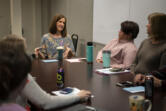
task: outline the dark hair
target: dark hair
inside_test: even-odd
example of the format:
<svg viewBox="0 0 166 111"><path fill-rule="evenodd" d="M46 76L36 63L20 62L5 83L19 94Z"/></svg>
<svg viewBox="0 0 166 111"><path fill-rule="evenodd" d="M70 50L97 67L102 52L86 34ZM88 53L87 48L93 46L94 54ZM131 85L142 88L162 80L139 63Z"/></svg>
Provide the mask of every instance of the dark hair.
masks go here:
<svg viewBox="0 0 166 111"><path fill-rule="evenodd" d="M28 74L31 70L31 64L32 66L31 60L27 54L25 52L24 48L19 48L22 40L22 45L24 45L23 39L18 37L14 35L10 35L8 36L7 36L3 39L0 42L0 100L4 100L8 99L9 95L18 87L20 86L23 81L27 76ZM17 44L18 42L18 46Z"/></svg>
<svg viewBox="0 0 166 111"><path fill-rule="evenodd" d="M151 13L148 17L149 22L151 25L151 34L149 35L150 37L155 39L156 40L165 40L166 38L166 14L162 13L154 12L156 13Z"/></svg>
<svg viewBox="0 0 166 111"><path fill-rule="evenodd" d="M57 32L57 28L56 24L60 19L64 18L65 19L64 28L62 32L61 33L62 37L66 37L67 35L67 30L66 26L67 20L65 16L61 14L56 14L58 15L54 16L49 28L49 32L53 34L55 34Z"/></svg>
<svg viewBox="0 0 166 111"><path fill-rule="evenodd" d="M132 21L125 21L121 23L121 31L122 31L126 34L131 34L132 35L132 39L135 39L136 38L138 33L139 33L139 28L138 24Z"/></svg>

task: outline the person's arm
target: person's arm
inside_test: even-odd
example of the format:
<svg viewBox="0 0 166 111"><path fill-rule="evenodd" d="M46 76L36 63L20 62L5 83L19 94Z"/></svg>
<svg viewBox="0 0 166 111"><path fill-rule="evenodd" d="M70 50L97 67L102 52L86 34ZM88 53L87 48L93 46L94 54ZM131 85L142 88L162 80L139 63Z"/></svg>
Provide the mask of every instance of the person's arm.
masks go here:
<svg viewBox="0 0 166 111"><path fill-rule="evenodd" d="M166 66L166 50L165 50L162 55L160 61L160 65L159 69L161 69Z"/></svg>
<svg viewBox="0 0 166 111"><path fill-rule="evenodd" d="M145 40L141 43L141 44L136 54L136 56L133 62L130 67L130 70L132 74L135 74L135 68L137 65L139 61L138 56L138 55L140 52L140 51L143 47L144 42Z"/></svg>
<svg viewBox="0 0 166 111"><path fill-rule="evenodd" d="M135 59L137 50L135 49L132 49L124 51L124 56L123 63L121 64L112 65L111 67L115 68L119 68L126 69L130 68L130 67L134 60Z"/></svg>
<svg viewBox="0 0 166 111"><path fill-rule="evenodd" d="M66 41L64 45L65 51L63 55L64 55L64 58L70 58L74 56L75 56L75 52L74 48L73 43L70 37L67 37Z"/></svg>
<svg viewBox="0 0 166 111"><path fill-rule="evenodd" d="M69 42L68 40L69 44L69 47L72 51L73 54L75 54L74 46L72 41L69 37Z"/></svg>
<svg viewBox="0 0 166 111"><path fill-rule="evenodd" d="M111 46L114 40L111 41L103 48L99 51L97 55L96 60L98 63L102 63L102 51L105 50L111 50Z"/></svg>
<svg viewBox="0 0 166 111"><path fill-rule="evenodd" d="M28 78L29 82L27 83L22 92L23 97L24 96L30 101L34 104L44 109L48 109L55 108L71 104L72 103L76 102L80 100L80 97L78 95L68 96L54 96L47 93L43 90L40 87L33 79L31 75L29 73Z"/></svg>
<svg viewBox="0 0 166 111"><path fill-rule="evenodd" d="M38 47L34 49L34 53L36 58L44 59L48 58L45 56L49 56L48 55L46 51L46 44L45 46L46 41L46 37L44 35L41 40L41 47Z"/></svg>

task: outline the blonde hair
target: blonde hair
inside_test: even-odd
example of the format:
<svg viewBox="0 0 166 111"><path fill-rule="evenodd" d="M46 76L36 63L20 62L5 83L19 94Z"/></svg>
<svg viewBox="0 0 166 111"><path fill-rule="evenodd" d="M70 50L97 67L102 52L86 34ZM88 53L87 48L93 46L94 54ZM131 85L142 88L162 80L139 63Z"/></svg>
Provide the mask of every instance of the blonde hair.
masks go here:
<svg viewBox="0 0 166 111"><path fill-rule="evenodd" d="M154 39L158 41L166 39L166 14L162 13L154 12L156 13L151 13L148 17L149 22L151 25L151 34L149 36Z"/></svg>

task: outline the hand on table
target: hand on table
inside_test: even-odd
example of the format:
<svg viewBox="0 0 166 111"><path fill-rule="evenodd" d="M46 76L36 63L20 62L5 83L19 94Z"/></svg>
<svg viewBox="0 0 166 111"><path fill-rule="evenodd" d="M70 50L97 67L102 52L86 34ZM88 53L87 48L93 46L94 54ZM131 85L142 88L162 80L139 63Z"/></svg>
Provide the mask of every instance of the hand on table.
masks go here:
<svg viewBox="0 0 166 111"><path fill-rule="evenodd" d="M37 47L39 48L35 48L34 53L37 59L38 58L44 59L45 57L41 51L40 52L41 47Z"/></svg>
<svg viewBox="0 0 166 111"><path fill-rule="evenodd" d="M65 47L65 53L64 51L63 56L66 60L67 57L69 59L73 57L75 55L72 53L72 49L66 46Z"/></svg>
<svg viewBox="0 0 166 111"><path fill-rule="evenodd" d="M96 62L99 63L103 63L102 59L97 59Z"/></svg>
<svg viewBox="0 0 166 111"><path fill-rule="evenodd" d="M81 100L85 100L89 98L91 96L91 92L86 90L81 90L77 95L79 96Z"/></svg>
<svg viewBox="0 0 166 111"><path fill-rule="evenodd" d="M139 85L145 82L145 75L141 74L137 74L134 78L134 83L139 84Z"/></svg>

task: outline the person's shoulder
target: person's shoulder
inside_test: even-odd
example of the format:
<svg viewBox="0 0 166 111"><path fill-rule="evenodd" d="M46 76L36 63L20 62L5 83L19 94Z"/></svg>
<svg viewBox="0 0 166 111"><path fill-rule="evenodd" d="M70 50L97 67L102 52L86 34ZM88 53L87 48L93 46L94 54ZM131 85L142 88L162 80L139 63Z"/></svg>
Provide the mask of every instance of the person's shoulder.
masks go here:
<svg viewBox="0 0 166 111"><path fill-rule="evenodd" d="M45 40L49 39L50 35L51 34L47 33L43 35L42 39Z"/></svg>
<svg viewBox="0 0 166 111"><path fill-rule="evenodd" d="M113 38L115 39L110 40L107 45L110 44L117 42L116 43L118 42L118 38Z"/></svg>
<svg viewBox="0 0 166 111"><path fill-rule="evenodd" d="M68 33L66 37L62 37L67 40L71 40L71 37Z"/></svg>
<svg viewBox="0 0 166 111"><path fill-rule="evenodd" d="M137 48L134 42L130 42L128 43L127 43L126 47L127 51L129 49L133 51L137 51Z"/></svg>
<svg viewBox="0 0 166 111"><path fill-rule="evenodd" d="M114 41L118 41L118 38L113 38L111 41L111 42Z"/></svg>

